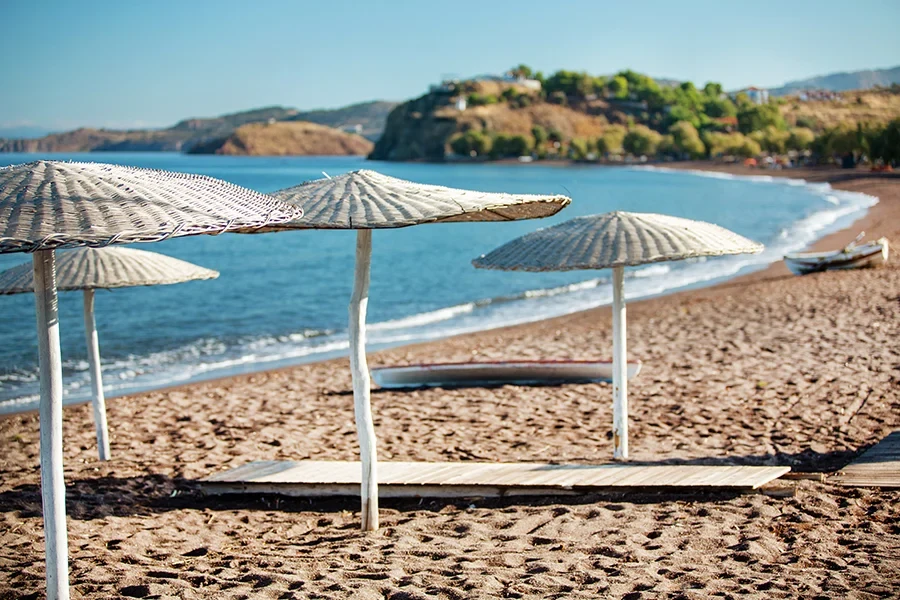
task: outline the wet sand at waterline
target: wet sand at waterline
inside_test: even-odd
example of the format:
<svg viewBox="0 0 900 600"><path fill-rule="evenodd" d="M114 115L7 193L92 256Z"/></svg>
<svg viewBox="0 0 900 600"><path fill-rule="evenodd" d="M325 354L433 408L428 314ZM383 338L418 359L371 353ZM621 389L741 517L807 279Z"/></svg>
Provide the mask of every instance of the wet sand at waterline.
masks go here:
<svg viewBox="0 0 900 600"><path fill-rule="evenodd" d="M112 399L108 405L113 461L98 462L89 405L66 408L64 426L71 583L74 597L243 598L693 598L875 598L900 596L900 491L843 488L816 480L781 481L794 496L695 494L598 495L574 498L442 501L382 501L382 530L373 534L359 533L358 499L314 500L273 497L203 497L193 481L252 460L355 459L357 451L348 363L342 359ZM642 373L629 384L632 459L711 464L790 465L795 471L833 472L900 425L900 261L895 257L886 268L792 277L781 264L716 286L628 304L629 356L644 361ZM374 392L372 398L381 460L607 462L611 456L611 388L608 384ZM0 419L0 598L42 597L44 580L36 413ZM371 354L370 365L478 359L598 358L611 354L610 310L601 308L544 321ZM883 234L900 246L900 178L837 170L778 172L877 196L882 200L853 228L820 239L815 248L839 248L865 229L870 240Z"/></svg>

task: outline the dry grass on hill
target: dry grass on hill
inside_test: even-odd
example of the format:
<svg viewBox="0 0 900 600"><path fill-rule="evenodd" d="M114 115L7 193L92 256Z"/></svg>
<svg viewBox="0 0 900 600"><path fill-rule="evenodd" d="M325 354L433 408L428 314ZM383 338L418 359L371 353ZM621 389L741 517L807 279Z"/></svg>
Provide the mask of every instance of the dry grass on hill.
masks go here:
<svg viewBox="0 0 900 600"><path fill-rule="evenodd" d="M284 156L291 155L365 155L372 151L373 143L359 135L351 134L325 126L307 122L297 121L295 122L255 123L241 126L215 150L215 154L234 155Z"/></svg>
<svg viewBox="0 0 900 600"><path fill-rule="evenodd" d="M470 129L500 132L509 135L531 135L533 126L539 125L547 129L555 129L561 132L566 139L577 138L594 138L599 137L608 123L605 118L586 114L563 106L543 103L521 108L512 108L507 104L496 104L471 108L463 113L453 112L459 124L458 130L464 131Z"/></svg>
<svg viewBox="0 0 900 600"><path fill-rule="evenodd" d="M843 124L849 124L854 126L858 123L884 123L900 116L900 94L885 90L870 90L866 91L853 91L841 93L839 99L801 102L795 97L788 99L781 109L783 114L789 123L795 123L801 118L814 120L818 124L818 128L828 128Z"/></svg>

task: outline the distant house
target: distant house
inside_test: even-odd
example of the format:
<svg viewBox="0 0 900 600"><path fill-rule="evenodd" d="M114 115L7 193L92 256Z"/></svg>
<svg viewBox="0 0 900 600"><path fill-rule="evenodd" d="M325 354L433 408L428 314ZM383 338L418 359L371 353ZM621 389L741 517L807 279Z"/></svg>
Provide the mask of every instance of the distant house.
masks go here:
<svg viewBox="0 0 900 600"><path fill-rule="evenodd" d="M341 127L341 130L345 132L345 133L356 134L358 135L362 133L363 129L362 124L353 124L351 125L345 125Z"/></svg>
<svg viewBox="0 0 900 600"><path fill-rule="evenodd" d="M769 93L767 89L754 87L750 87L744 90L743 90L752 102L759 105L769 103Z"/></svg>
<svg viewBox="0 0 900 600"><path fill-rule="evenodd" d="M461 96L456 99L455 105L456 109L462 112L466 110L467 106L467 101L465 97Z"/></svg>
<svg viewBox="0 0 900 600"><path fill-rule="evenodd" d="M519 84L533 91L539 91L542 89L542 85L540 81L535 79L530 79L520 75L515 75L511 72L506 72L502 78L503 81Z"/></svg>

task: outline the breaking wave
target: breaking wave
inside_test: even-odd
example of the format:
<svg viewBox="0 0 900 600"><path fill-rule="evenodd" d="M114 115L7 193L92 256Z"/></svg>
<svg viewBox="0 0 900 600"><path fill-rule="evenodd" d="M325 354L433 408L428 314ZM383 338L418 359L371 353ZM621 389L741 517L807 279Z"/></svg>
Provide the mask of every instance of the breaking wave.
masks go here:
<svg viewBox="0 0 900 600"><path fill-rule="evenodd" d="M109 397L194 381L325 359L346 354L349 346L346 331L308 329L275 336L270 335L229 339L206 337L177 348L146 354L134 354L102 361L105 387ZM826 205L772 234L763 253L651 265L627 271L626 297L630 300L655 296L719 281L763 267L782 258L785 253L802 249L824 234L849 226L877 202L877 198L863 194L832 189L830 185L764 175L740 176L717 172L672 170L661 167L633 167L649 173L662 172L776 185L804 186ZM463 333L534 321L570 313L610 303L612 296L609 277L593 277L578 282L554 287L529 289L517 294L481 299L372 324L367 329L370 349L441 338ZM36 409L39 391L38 372L18 368L0 375L0 414ZM64 361L64 397L67 404L89 400L90 387L88 364L85 360Z"/></svg>

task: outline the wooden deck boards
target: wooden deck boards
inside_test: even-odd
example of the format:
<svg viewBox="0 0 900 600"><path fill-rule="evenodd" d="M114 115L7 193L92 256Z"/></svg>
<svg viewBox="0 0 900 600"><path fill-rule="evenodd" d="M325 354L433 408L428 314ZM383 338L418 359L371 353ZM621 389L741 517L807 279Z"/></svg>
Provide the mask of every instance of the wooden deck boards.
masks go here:
<svg viewBox="0 0 900 600"><path fill-rule="evenodd" d="M790 471L789 467L612 464L598 465L567 465L536 463L450 463L382 462L378 465L379 494L383 497L435 497L578 494L594 491L635 488L664 490L713 489L744 491L754 490ZM234 493L274 493L299 496L359 495L361 466L358 462L328 461L257 461L207 477L200 482L205 492L213 494Z"/></svg>
<svg viewBox="0 0 900 600"><path fill-rule="evenodd" d="M880 442L865 452L861 456L829 480L834 483L845 486L864 487L900 488L900 429L890 434Z"/></svg>

